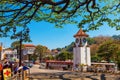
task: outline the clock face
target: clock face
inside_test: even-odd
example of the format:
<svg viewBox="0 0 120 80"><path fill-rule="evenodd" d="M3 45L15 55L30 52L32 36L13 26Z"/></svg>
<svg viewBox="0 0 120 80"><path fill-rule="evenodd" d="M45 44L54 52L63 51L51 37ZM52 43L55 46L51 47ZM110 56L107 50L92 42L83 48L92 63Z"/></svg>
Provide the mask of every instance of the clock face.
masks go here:
<svg viewBox="0 0 120 80"><path fill-rule="evenodd" d="M79 41L78 37L75 42L78 43Z"/></svg>
<svg viewBox="0 0 120 80"><path fill-rule="evenodd" d="M85 43L86 42L86 38L83 38L83 42Z"/></svg>

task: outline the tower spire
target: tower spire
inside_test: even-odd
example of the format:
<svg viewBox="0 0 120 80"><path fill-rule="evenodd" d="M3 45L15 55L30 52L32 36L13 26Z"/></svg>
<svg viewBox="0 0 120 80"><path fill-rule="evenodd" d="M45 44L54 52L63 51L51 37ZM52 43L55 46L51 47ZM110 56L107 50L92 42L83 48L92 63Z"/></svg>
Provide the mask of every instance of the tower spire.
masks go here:
<svg viewBox="0 0 120 80"><path fill-rule="evenodd" d="M88 37L89 35L85 33L82 29L81 27L80 30L73 36L76 37L80 37L85 36L83 37Z"/></svg>

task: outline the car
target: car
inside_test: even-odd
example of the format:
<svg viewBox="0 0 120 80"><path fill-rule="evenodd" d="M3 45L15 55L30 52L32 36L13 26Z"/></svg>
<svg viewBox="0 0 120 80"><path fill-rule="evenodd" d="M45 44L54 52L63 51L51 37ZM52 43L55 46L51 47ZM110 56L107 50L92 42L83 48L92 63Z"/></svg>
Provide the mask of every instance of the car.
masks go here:
<svg viewBox="0 0 120 80"><path fill-rule="evenodd" d="M45 69L46 68L46 64L44 63L40 63L39 69L40 68L41 69Z"/></svg>

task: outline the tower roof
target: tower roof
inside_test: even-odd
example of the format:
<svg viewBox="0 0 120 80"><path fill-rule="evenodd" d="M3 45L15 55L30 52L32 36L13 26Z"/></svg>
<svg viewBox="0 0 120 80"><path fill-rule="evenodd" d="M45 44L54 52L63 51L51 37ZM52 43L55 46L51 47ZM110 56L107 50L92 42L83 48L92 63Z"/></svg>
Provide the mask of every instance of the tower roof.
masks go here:
<svg viewBox="0 0 120 80"><path fill-rule="evenodd" d="M80 37L81 36L88 37L89 35L85 33L82 29L81 27L80 30L73 36L76 37Z"/></svg>

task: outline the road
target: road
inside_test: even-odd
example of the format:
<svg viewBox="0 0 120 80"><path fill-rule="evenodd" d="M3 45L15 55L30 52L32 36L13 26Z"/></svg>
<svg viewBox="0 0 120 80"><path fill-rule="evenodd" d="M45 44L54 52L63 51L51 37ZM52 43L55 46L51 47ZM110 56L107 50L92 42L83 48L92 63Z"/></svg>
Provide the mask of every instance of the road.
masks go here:
<svg viewBox="0 0 120 80"><path fill-rule="evenodd" d="M57 70L42 69L39 69L39 65L35 65L31 68L30 69L30 75L32 79L33 80L83 80L84 77L84 80L94 80L90 78L91 77L87 78L85 77L83 73L69 71ZM95 79L98 80L100 79Z"/></svg>
<svg viewBox="0 0 120 80"><path fill-rule="evenodd" d="M66 72L70 72L71 71L67 71L55 70L45 69L41 69L40 70L39 65L34 65L32 66L34 67L30 68L30 72L31 74L40 73L55 73L64 72L62 73Z"/></svg>
<svg viewBox="0 0 120 80"><path fill-rule="evenodd" d="M107 73L96 73L90 72L92 73L86 72L78 72L70 71L56 70L43 69L39 69L39 65L35 65L31 68L30 69L30 76L32 79L30 80L102 80L100 78L102 77L100 76L104 74L106 78L106 80L120 80L120 75L116 75Z"/></svg>

